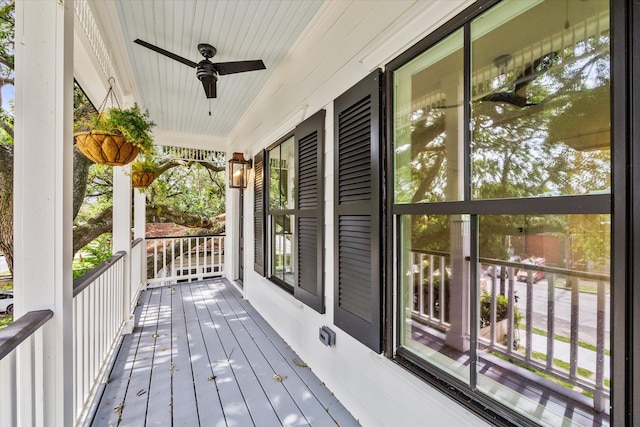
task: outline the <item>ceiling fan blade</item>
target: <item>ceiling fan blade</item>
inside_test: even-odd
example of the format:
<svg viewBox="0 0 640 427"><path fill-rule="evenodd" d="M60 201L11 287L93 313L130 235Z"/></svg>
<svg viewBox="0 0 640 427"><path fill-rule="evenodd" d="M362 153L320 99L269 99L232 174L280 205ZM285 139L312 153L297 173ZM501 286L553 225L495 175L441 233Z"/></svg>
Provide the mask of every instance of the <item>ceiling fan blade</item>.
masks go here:
<svg viewBox="0 0 640 427"><path fill-rule="evenodd" d="M216 79L206 79L202 81L203 86L207 99L212 98L216 98L217 96L217 89L216 85L217 81Z"/></svg>
<svg viewBox="0 0 640 427"><path fill-rule="evenodd" d="M262 60L251 60L247 61L241 61L229 62L215 63L213 64L217 71L219 75L225 75L244 72L267 69L266 68Z"/></svg>
<svg viewBox="0 0 640 427"><path fill-rule="evenodd" d="M133 42L156 52L175 60L193 68L194 68L198 65L194 62L179 56L175 54L158 47L139 39L137 39Z"/></svg>

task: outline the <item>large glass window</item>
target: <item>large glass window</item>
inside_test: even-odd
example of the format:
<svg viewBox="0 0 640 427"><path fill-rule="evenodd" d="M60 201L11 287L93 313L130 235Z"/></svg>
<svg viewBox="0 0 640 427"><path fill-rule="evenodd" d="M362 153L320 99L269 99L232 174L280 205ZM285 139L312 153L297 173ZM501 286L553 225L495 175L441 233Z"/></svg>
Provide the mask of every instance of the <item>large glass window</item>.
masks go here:
<svg viewBox="0 0 640 427"><path fill-rule="evenodd" d="M609 425L610 396L610 335L611 207L610 66L609 3L605 0L522 1L506 0L472 18L465 26L434 42L406 63L390 65L393 82L393 137L395 201L393 211L398 252L396 270L398 303L398 333L397 356L475 396L484 405L489 401L496 412L546 425Z"/></svg>
<svg viewBox="0 0 640 427"><path fill-rule="evenodd" d="M429 53L425 54L398 70L395 74L396 92L394 96L395 110L395 203L438 202L442 201L461 200L463 196L463 139L464 125L462 113L463 91L463 33L459 30L432 48Z"/></svg>
<svg viewBox="0 0 640 427"><path fill-rule="evenodd" d="M281 284L294 287L295 264L294 260L295 248L295 242L293 229L296 183L294 136L291 136L268 151L269 174L268 178L269 186L268 192L270 249L269 275Z"/></svg>
<svg viewBox="0 0 640 427"><path fill-rule="evenodd" d="M610 109L606 108L610 100L610 46L608 1L590 0L589 7L577 0L535 2L503 2L471 23L472 107L471 181L473 198L479 199L587 194L595 192L610 192Z"/></svg>
<svg viewBox="0 0 640 427"><path fill-rule="evenodd" d="M565 424L566 407L578 408L581 397L588 396L591 400L593 418L607 418L598 413L608 406L610 375L610 279L610 214L573 215L481 215L478 219L479 262L477 292L480 301L478 346L478 389L515 410L530 408L529 418L555 425ZM544 394L554 389L551 384L566 388L567 394L557 393L548 403ZM514 393L517 384L526 384L519 399L505 398Z"/></svg>
<svg viewBox="0 0 640 427"><path fill-rule="evenodd" d="M463 216L437 215L404 215L401 224L402 269L401 284L401 345L415 354L428 360L434 365L467 384L469 380L469 323L463 320L467 317L469 290L455 284L469 282L469 269L464 254L469 252L468 240L461 239L462 235L468 235L468 218Z"/></svg>

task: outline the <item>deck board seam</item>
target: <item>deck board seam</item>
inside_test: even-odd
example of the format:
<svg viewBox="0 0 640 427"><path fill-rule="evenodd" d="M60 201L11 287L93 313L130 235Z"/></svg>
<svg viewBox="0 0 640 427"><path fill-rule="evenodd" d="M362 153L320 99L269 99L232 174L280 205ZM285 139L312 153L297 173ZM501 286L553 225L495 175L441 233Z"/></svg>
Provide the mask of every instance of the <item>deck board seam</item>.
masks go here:
<svg viewBox="0 0 640 427"><path fill-rule="evenodd" d="M194 369L192 363L192 357L187 323L185 302L184 293L185 286L179 286L180 297L172 293L172 361L173 365L172 388L172 401L175 405L175 383L173 379L182 369L188 369L188 374L191 379L191 389L192 394L189 398L193 397L193 403L196 414L198 425L202 425L199 409L197 403L197 395L196 391ZM186 368L181 365L178 367L179 360L178 359L181 340L185 345L187 354L187 358L185 362ZM178 311L177 315L173 311L174 297L178 299L176 303ZM173 412L173 418L175 422L175 406L172 406ZM174 323L174 314L179 319ZM183 324L179 329L173 327ZM180 334L184 334L183 338Z"/></svg>

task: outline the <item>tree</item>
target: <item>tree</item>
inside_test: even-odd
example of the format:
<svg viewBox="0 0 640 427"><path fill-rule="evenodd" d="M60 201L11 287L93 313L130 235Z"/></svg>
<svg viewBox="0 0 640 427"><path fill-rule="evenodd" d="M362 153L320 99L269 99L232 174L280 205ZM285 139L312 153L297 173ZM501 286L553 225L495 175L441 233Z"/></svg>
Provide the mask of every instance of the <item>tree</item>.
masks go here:
<svg viewBox="0 0 640 427"><path fill-rule="evenodd" d="M206 176L198 171L198 183L186 174L173 171L166 177L178 177L170 184L159 184L157 189L150 193L147 219L167 220L183 225L219 231L222 226L216 217L224 210L224 181L220 176L225 167L207 162L190 162L165 158L161 159L160 170L166 172L175 169L206 170ZM73 214L74 218L73 253L77 252L96 238L112 230L112 168L94 164L75 148L74 152L73 191ZM0 250L5 256L9 269L13 273L13 189L14 129L12 105L6 106L0 95ZM15 9L14 0L0 0L0 88L14 85L14 43ZM77 131L90 128L96 109L76 85L74 92L74 126ZM169 188L182 188L169 195ZM205 185L205 177L214 185ZM206 204L207 199L216 201Z"/></svg>
<svg viewBox="0 0 640 427"><path fill-rule="evenodd" d="M13 141L14 137L13 126L13 112L8 111L0 93L0 141L0 250L5 256L9 269L13 272ZM0 90L13 84L14 56L14 44L15 10L13 0L7 1L0 2Z"/></svg>
<svg viewBox="0 0 640 427"><path fill-rule="evenodd" d="M588 194L611 190L611 153L609 147L609 112L604 106L609 105L610 81L609 35L600 34L554 52L549 52L530 62L523 60L520 66L474 84L471 108L471 199L478 200ZM402 121L397 131L396 201L411 203L447 201L447 186L452 184L452 169L462 180L462 169L447 167L448 158L460 153L446 153L457 144L446 144L447 138L460 139L462 135L447 135L447 127L456 128L446 121L457 123L461 107L442 100L412 110L408 124ZM509 237L522 233L552 233L565 236L580 232L581 228L570 223L569 216L543 215L482 215L479 239L480 257L506 259L510 256ZM412 246L440 251L449 240L447 218L436 215L426 216L412 215ZM608 255L594 236L573 239L581 256L602 262ZM411 94L416 99L429 99L430 93ZM599 218L592 221L606 223L606 219Z"/></svg>

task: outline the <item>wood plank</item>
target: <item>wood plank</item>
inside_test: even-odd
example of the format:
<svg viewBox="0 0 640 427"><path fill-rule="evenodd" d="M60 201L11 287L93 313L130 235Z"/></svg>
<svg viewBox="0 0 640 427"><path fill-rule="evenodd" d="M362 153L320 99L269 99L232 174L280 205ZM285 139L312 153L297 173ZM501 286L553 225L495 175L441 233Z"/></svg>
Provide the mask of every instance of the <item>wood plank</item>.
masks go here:
<svg viewBox="0 0 640 427"><path fill-rule="evenodd" d="M306 385L312 393L334 420L337 425L344 426L359 426L359 424L348 411L336 398L332 393L302 361L302 360L265 320L251 305L249 302L242 298L239 292L223 278L212 279L216 283L223 283L228 291L249 314L254 322L263 332L286 361L291 362L292 368Z"/></svg>
<svg viewBox="0 0 640 427"><path fill-rule="evenodd" d="M124 338L113 366L108 379L108 383L101 397L95 414L92 421L93 425L117 425L121 410L116 409L124 401L127 389L132 375L132 371L139 346L140 335L136 333L132 333L124 337ZM147 292L140 296L141 305L136 310L137 318L141 324L146 317L148 308L148 303L151 293Z"/></svg>
<svg viewBox="0 0 640 427"><path fill-rule="evenodd" d="M136 356L133 364L133 368L126 395L122 402L122 414L120 426L130 426L141 425L145 422L147 410L149 394L149 387L151 376L151 370L153 363L153 351L157 329L161 292L160 288L146 291L149 296L144 317L140 319L138 336L139 337Z"/></svg>
<svg viewBox="0 0 640 427"><path fill-rule="evenodd" d="M297 405L309 425L325 426L335 424L336 422L321 401L316 397L298 374L297 369L310 370L294 353L288 356L294 356L288 359L279 351L271 340L259 326L254 319L257 314L251 306L246 307L242 305L232 290L226 284L214 283L218 289L237 316L244 316L243 325L270 365L283 379L282 383ZM313 380L320 382L314 375Z"/></svg>
<svg viewBox="0 0 640 427"><path fill-rule="evenodd" d="M200 288L205 298L206 305L210 315L217 327L217 332L224 349L228 362L224 361L218 362L222 364L229 363L243 396L255 426L274 426L281 425L281 421L276 415L270 400L263 389L263 383L256 381L256 373L247 359L240 344L232 332L226 317L227 313L223 312L218 305L219 297L215 296L207 284L203 283ZM237 322L238 318L234 318L231 322Z"/></svg>
<svg viewBox="0 0 640 427"><path fill-rule="evenodd" d="M183 303L184 314L188 335L188 348L191 360L198 415L201 425L223 425L224 421L224 413L216 385L214 375L208 355L205 342L197 312L196 303L196 299L192 292L191 286L181 286L181 292Z"/></svg>
<svg viewBox="0 0 640 427"><path fill-rule="evenodd" d="M171 287L158 288L161 292L160 302L158 308L158 326L156 332L155 344L153 350L153 364L151 370L151 379L149 387L149 397L147 409L146 425L155 425L166 426L171 424L172 409L171 382L171 372L172 368L171 353L171 300L172 296Z"/></svg>
<svg viewBox="0 0 640 427"><path fill-rule="evenodd" d="M172 344L171 349L172 371L172 394L173 426L195 426L200 423L194 385L194 381L189 347L188 334L183 303L184 299L183 290L189 285L171 285L172 301L171 307L172 317Z"/></svg>
<svg viewBox="0 0 640 427"><path fill-rule="evenodd" d="M267 397L273 409L283 425L308 425L308 422L283 383L283 377L281 373L275 371L245 327L244 323L250 318L245 310L235 313L225 298L218 298L217 304L229 326L231 332L237 341L243 354ZM210 283L210 292L220 294L222 289L214 283Z"/></svg>
<svg viewBox="0 0 640 427"><path fill-rule="evenodd" d="M118 412L112 409L124 401L120 426L156 425L221 426L266 426L328 425L355 426L359 425L321 383L309 369L295 364L302 364L294 353L227 280L210 279L206 281L154 288L141 293L141 303L135 318L140 320L133 333L126 337L112 374L113 382L107 386L93 425L100 426L118 425Z"/></svg>
<svg viewBox="0 0 640 427"><path fill-rule="evenodd" d="M218 327L213 320L206 304L212 301L206 301L203 292L203 282L193 283L191 289L195 304L199 323L205 345L207 358L219 396L222 406L225 420L228 426L250 426L254 424L248 407L243 396L228 358L218 334ZM199 395L198 400L202 400Z"/></svg>

